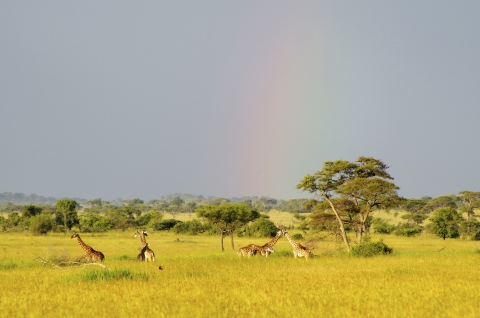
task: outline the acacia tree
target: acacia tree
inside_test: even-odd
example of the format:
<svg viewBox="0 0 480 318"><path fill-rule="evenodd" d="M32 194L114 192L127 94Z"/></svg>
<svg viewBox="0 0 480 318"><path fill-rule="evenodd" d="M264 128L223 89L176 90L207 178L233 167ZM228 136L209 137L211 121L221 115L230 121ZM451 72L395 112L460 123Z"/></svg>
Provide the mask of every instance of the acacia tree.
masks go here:
<svg viewBox="0 0 480 318"><path fill-rule="evenodd" d="M196 209L196 215L200 218L207 220L211 225L217 229L220 235L221 250L224 251L224 247L223 240L225 236L229 235L231 239L231 246L234 250L234 243L233 234L235 230L258 218L260 215L258 211L249 207L248 205L241 203L232 203L229 202L218 205L206 205Z"/></svg>
<svg viewBox="0 0 480 318"><path fill-rule="evenodd" d="M475 215L475 211L473 211L477 208L480 208L480 192L464 191L459 192L459 194L463 195L459 198L462 200L463 204L463 209L462 209L467 215L467 221L469 220L470 216L474 216Z"/></svg>
<svg viewBox="0 0 480 318"><path fill-rule="evenodd" d="M456 209L455 208L457 207L456 202L455 203L456 197L453 195L445 195L432 199L426 203L428 204L423 207L422 212L428 214L439 208L445 208L447 207Z"/></svg>
<svg viewBox="0 0 480 318"><path fill-rule="evenodd" d="M338 160L334 162L330 161L325 162L322 170L318 171L313 175L306 175L296 188L315 194L315 199L324 205L325 201L333 212L338 223L341 236L347 249L350 250L348 239L345 229L345 222L356 222L357 226L358 239L361 240L362 234L366 232L366 223L373 208L378 207L386 208L398 204L401 199L397 194L398 187L389 180L394 180L385 170L389 168L380 160L369 157L359 157L356 162L351 162L343 160Z"/></svg>

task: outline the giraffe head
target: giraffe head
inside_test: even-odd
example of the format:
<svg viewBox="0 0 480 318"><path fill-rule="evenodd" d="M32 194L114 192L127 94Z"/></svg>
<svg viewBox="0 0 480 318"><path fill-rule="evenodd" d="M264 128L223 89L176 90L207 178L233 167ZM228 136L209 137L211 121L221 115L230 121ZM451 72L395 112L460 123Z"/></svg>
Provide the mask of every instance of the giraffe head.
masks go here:
<svg viewBox="0 0 480 318"><path fill-rule="evenodd" d="M79 237L78 233L74 232L74 233L71 237L71 238L75 238Z"/></svg>
<svg viewBox="0 0 480 318"><path fill-rule="evenodd" d="M148 236L147 231L145 230L143 230L142 233L144 236Z"/></svg>
<svg viewBox="0 0 480 318"><path fill-rule="evenodd" d="M133 237L139 237L140 235L139 231L136 231L136 232Z"/></svg>
<svg viewBox="0 0 480 318"><path fill-rule="evenodd" d="M272 253L275 252L272 247L268 247L264 250L267 252L268 252Z"/></svg>
<svg viewBox="0 0 480 318"><path fill-rule="evenodd" d="M279 230L281 231L282 235L288 234L288 231L284 229Z"/></svg>

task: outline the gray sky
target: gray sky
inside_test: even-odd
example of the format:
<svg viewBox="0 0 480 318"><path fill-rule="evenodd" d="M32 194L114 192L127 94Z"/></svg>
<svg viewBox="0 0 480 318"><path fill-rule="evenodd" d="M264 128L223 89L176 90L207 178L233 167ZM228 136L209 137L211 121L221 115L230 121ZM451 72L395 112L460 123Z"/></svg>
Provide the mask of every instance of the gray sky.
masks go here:
<svg viewBox="0 0 480 318"><path fill-rule="evenodd" d="M325 161L343 159L352 161L363 155L384 160L404 197L437 196L466 190L479 191L480 125L480 1L364 1L360 2L320 1L243 1L234 3L221 1L122 2L114 1L10 1L0 3L0 192L20 192L48 196L114 199L138 197L147 200L178 192L224 197L270 196L281 200L309 196L295 188L303 176L321 169Z"/></svg>

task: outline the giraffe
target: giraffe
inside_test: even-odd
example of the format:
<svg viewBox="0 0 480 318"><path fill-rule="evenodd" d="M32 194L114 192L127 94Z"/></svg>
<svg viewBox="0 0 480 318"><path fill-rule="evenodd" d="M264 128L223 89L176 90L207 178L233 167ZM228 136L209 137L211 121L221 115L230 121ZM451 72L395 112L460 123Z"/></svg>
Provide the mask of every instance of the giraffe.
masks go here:
<svg viewBox="0 0 480 318"><path fill-rule="evenodd" d="M268 256L271 252L274 252L273 248L268 246L267 247L255 245L256 244L250 244L246 246L241 248L237 251L237 253L238 257L247 256L249 257L253 255L258 255L258 253L262 253L260 254Z"/></svg>
<svg viewBox="0 0 480 318"><path fill-rule="evenodd" d="M277 242L279 239L283 234L282 230L279 230L274 238L269 242L268 242L262 246L263 249L259 251L261 252L261 254L266 256L267 258L271 252L274 252L273 247ZM270 251L264 250L267 248L269 248L272 250Z"/></svg>
<svg viewBox="0 0 480 318"><path fill-rule="evenodd" d="M239 257L247 255L249 257L252 255L258 255L259 252L262 256L264 256L269 257L270 253L274 252L273 247L281 236L283 234L281 230L279 230L276 235L273 239L262 246L259 246L254 244L250 244L238 250L237 254Z"/></svg>
<svg viewBox="0 0 480 318"><path fill-rule="evenodd" d="M137 257L138 261L144 261L145 259L145 252L146 252L148 248L149 250L149 245L147 242L144 247L142 249L140 253Z"/></svg>
<svg viewBox="0 0 480 318"><path fill-rule="evenodd" d="M83 242L78 233L75 232L71 237L72 238L76 238L81 248L85 251L86 255L86 258L89 260L103 262L104 258L104 254L102 252L94 250L94 249Z"/></svg>
<svg viewBox="0 0 480 318"><path fill-rule="evenodd" d="M301 257L305 257L306 260L308 260L310 253L311 252L309 248L303 246L299 243L294 241L290 236L286 230L282 230L283 234L287 239L291 245L292 245L293 249L294 258Z"/></svg>
<svg viewBox="0 0 480 318"><path fill-rule="evenodd" d="M140 261L152 261L152 263L155 259L155 255L153 251L149 247L147 242L146 241L145 236L147 236L147 232L144 230L140 233L138 230L134 235L134 237L139 237L142 247L142 252L136 258Z"/></svg>

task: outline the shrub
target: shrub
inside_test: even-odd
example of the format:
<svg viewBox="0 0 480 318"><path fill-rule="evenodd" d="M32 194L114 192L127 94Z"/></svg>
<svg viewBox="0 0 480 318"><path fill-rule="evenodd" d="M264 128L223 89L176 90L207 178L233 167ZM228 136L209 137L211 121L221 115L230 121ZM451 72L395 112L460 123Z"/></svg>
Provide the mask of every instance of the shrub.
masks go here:
<svg viewBox="0 0 480 318"><path fill-rule="evenodd" d="M262 214L262 216L243 229L244 230L238 233L239 237L244 235L246 236L261 237L271 237L275 236L278 230L274 223L270 221L268 216Z"/></svg>
<svg viewBox="0 0 480 318"><path fill-rule="evenodd" d="M199 221L195 219L192 220L184 222L183 222L182 222L175 224L175 225L172 230L174 233L181 234L179 233L194 235L205 232L208 228Z"/></svg>
<svg viewBox="0 0 480 318"><path fill-rule="evenodd" d="M395 231L395 235L400 236L406 236L411 237L419 234L422 232L422 228L420 226L411 224L410 223L406 223L404 224L400 224L396 227Z"/></svg>
<svg viewBox="0 0 480 318"><path fill-rule="evenodd" d="M388 234L392 233L395 229L395 226L391 224L389 224L386 220L378 218L374 218L372 222L373 226L374 233Z"/></svg>
<svg viewBox="0 0 480 318"><path fill-rule="evenodd" d="M390 254L393 250L394 249L388 247L381 239L380 241L376 242L364 241L359 244L355 246L352 246L351 250L351 254L355 256L365 257L369 257L379 255L383 255Z"/></svg>
<svg viewBox="0 0 480 318"><path fill-rule="evenodd" d="M53 219L48 215L42 214L38 215L37 215L30 218L30 231L35 235L40 235L45 234L52 230L55 224Z"/></svg>
<svg viewBox="0 0 480 318"><path fill-rule="evenodd" d="M296 233L292 235L292 238L295 240L303 240L303 238L302 234L298 233Z"/></svg>
<svg viewBox="0 0 480 318"><path fill-rule="evenodd" d="M172 219L165 219L167 220L162 220L158 222L153 222L150 224L155 231L159 231L164 230L170 231L176 224L181 223L183 222L178 220Z"/></svg>
<svg viewBox="0 0 480 318"><path fill-rule="evenodd" d="M478 232L472 236L472 240L478 241L479 239L480 241L480 232Z"/></svg>
<svg viewBox="0 0 480 318"><path fill-rule="evenodd" d="M109 219L106 218L101 215L94 213L90 212L80 217L80 226L82 230L82 232L104 232L112 228L113 226Z"/></svg>

